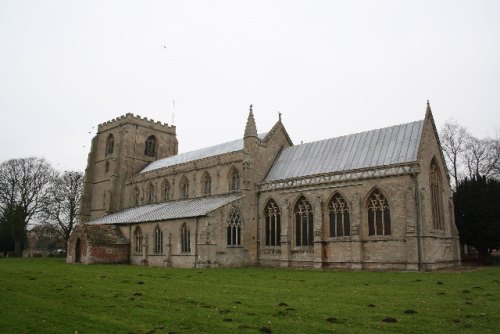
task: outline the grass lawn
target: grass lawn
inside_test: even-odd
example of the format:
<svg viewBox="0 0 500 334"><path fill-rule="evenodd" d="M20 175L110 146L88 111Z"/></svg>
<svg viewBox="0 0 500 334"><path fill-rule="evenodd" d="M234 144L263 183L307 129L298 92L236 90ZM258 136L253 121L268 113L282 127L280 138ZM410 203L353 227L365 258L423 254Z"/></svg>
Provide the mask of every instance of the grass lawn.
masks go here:
<svg viewBox="0 0 500 334"><path fill-rule="evenodd" d="M119 265L66 265L62 259L0 259L0 333L329 333L333 332L344 333L386 332L399 333L500 333L500 266L474 270L433 273L322 271L255 268L186 270Z"/></svg>

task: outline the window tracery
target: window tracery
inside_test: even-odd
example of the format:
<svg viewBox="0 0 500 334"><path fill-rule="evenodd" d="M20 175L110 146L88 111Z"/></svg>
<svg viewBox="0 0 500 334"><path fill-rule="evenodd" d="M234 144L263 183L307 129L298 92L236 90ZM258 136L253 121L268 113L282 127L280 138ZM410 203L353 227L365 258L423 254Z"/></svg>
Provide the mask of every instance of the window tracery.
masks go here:
<svg viewBox="0 0 500 334"><path fill-rule="evenodd" d="M239 190L240 188L240 175L238 170L234 167L231 169L230 176L230 190L234 192Z"/></svg>
<svg viewBox="0 0 500 334"><path fill-rule="evenodd" d="M297 202L294 209L295 217L295 240L296 246L313 246L313 225L314 223L313 212L311 204L306 200L304 196L301 196Z"/></svg>
<svg viewBox="0 0 500 334"><path fill-rule="evenodd" d="M157 254L162 254L163 252L163 233L159 227L157 225L154 231L154 253Z"/></svg>
<svg viewBox="0 0 500 334"><path fill-rule="evenodd" d="M231 208L228 221L227 230L227 246L241 246L241 233L242 223L240 215L237 209Z"/></svg>
<svg viewBox="0 0 500 334"><path fill-rule="evenodd" d="M349 210L346 202L342 196L337 192L331 199L328 204L328 208L330 228L330 237L335 237L350 236L350 223Z"/></svg>
<svg viewBox="0 0 500 334"><path fill-rule="evenodd" d="M143 244L142 246L143 236L142 231L140 227L136 227L135 232L134 230L135 249L135 253L138 254L142 254L143 249L142 248Z"/></svg>
<svg viewBox="0 0 500 334"><path fill-rule="evenodd" d="M265 223L265 239L266 237L265 246L280 246L281 228L281 221L280 210L278 206L274 200L270 199L267 203L264 209Z"/></svg>
<svg viewBox="0 0 500 334"><path fill-rule="evenodd" d="M368 223L369 235L391 235L391 226L390 207L386 199L382 193L376 188L371 194L367 202Z"/></svg>

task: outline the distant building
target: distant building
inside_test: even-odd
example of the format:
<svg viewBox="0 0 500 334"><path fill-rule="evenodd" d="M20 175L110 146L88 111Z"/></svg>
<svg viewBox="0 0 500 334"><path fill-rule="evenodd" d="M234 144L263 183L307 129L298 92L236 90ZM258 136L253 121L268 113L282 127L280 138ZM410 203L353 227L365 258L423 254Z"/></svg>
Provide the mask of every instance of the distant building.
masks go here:
<svg viewBox="0 0 500 334"><path fill-rule="evenodd" d="M177 154L176 127L129 114L99 125L88 159L81 210L84 223L75 229L68 243L67 262L99 263L104 262L125 262L135 264L192 268L257 265L267 266L396 270L432 270L461 264L458 233L454 223L453 206L447 171L429 104L424 119L415 122L294 146L280 118L269 132L258 134L252 108L248 116L243 138L190 152Z"/></svg>

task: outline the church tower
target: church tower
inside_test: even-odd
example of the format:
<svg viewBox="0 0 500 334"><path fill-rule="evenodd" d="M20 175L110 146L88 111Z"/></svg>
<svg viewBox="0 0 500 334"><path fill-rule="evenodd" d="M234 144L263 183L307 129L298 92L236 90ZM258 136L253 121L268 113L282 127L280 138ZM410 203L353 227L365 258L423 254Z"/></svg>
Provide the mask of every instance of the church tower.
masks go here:
<svg viewBox="0 0 500 334"><path fill-rule="evenodd" d="M88 158L81 204L81 221L85 222L125 208L125 184L126 180L136 174L153 161L177 154L178 146L175 126L139 117L129 113L125 115L99 125L96 136L92 140L91 148Z"/></svg>

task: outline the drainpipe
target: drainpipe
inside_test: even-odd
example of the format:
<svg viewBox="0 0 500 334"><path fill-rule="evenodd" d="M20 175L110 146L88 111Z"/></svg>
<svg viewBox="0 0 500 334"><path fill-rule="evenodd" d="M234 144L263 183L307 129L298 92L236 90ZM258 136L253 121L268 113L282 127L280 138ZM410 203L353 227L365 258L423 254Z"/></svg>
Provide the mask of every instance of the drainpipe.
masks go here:
<svg viewBox="0 0 500 334"><path fill-rule="evenodd" d="M131 224L127 225L129 226L129 242L130 240L129 246L130 244L129 249L128 261L130 265L131 263L132 246L133 244L131 232Z"/></svg>
<svg viewBox="0 0 500 334"><path fill-rule="evenodd" d="M196 220L195 231L195 254L194 269L198 268L197 267L198 248L198 217L196 217L195 222Z"/></svg>
<svg viewBox="0 0 500 334"><path fill-rule="evenodd" d="M422 265L421 244L421 237L420 233L421 227L421 207L419 190L419 186L418 175L414 174L415 185L416 189L415 189L416 211L416 224L417 246L418 267L418 271L422 271Z"/></svg>

